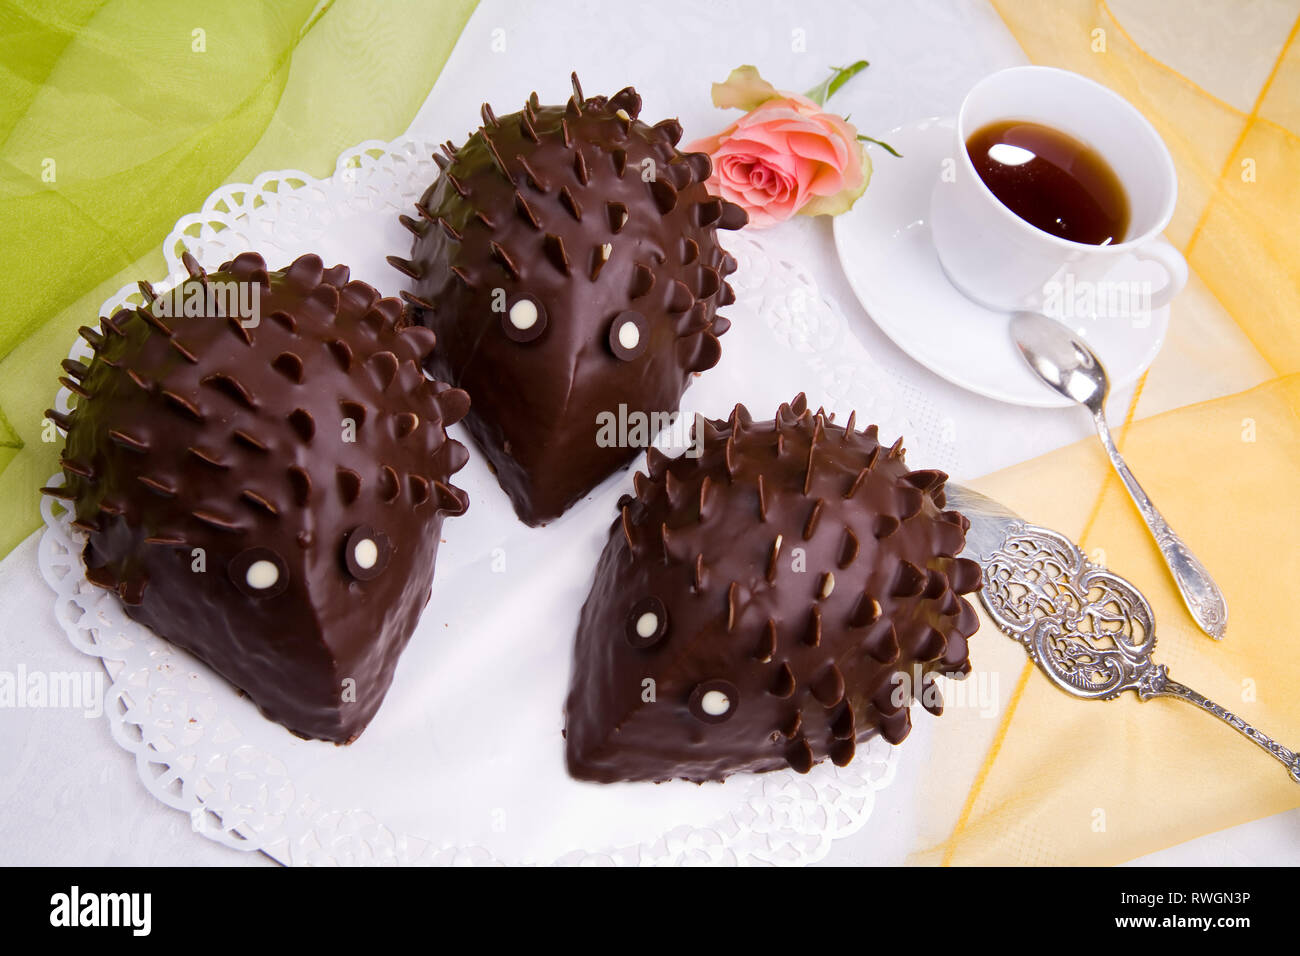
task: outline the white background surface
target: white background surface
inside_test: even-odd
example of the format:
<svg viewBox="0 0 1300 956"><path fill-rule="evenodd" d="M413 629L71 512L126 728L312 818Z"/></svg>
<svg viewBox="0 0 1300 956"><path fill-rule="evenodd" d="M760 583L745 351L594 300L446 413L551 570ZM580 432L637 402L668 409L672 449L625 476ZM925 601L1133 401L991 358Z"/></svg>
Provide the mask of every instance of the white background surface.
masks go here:
<svg viewBox="0 0 1300 956"><path fill-rule="evenodd" d="M848 115L865 132L878 137L907 120L953 112L968 86L987 72L1025 60L993 10L981 2L869 3L699 2L613 5L608 3L525 3L485 0L473 16L410 133L460 143L478 124L478 104L487 98L501 115L517 108L535 87L545 103L568 97L568 72L576 68L589 95L635 84L644 99L644 118L678 115L686 130L685 142L714 131L735 116L712 109L708 86L742 63L754 63L779 87L804 91L824 78L827 67L867 57L873 63L829 104ZM0 863L271 865L266 858L220 847L190 832L188 817L154 801L139 784L130 758L111 741L106 722L67 710L0 710ZM935 377L905 357L875 328L853 299L835 255L828 221L796 222L765 238L811 269L824 292L838 301L868 352L918 396L953 443L950 461L934 462L959 478L977 476L1087 436L1087 415L1071 411L1021 409L971 395ZM85 671L94 663L71 648L52 617L50 593L36 571L34 536L0 563L0 670ZM828 863L899 863L913 847L912 795L943 775L919 748L905 750L898 781L883 793L866 829L832 848ZM1143 862L1187 864L1295 863L1300 860L1300 810L1174 847ZM1188 402L1225 392L1211 377ZM1112 398L1113 412L1122 416L1131 396L1120 392ZM505 37L505 51L493 52L493 41Z"/></svg>

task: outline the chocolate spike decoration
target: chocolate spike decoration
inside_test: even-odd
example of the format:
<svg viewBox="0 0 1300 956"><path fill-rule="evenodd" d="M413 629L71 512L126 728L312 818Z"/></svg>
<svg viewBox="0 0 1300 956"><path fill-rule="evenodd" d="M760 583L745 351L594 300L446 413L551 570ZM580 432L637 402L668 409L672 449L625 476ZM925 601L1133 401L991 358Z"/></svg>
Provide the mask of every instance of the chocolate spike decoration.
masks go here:
<svg viewBox="0 0 1300 956"><path fill-rule="evenodd" d="M568 770L576 778L600 782L721 779L733 773L792 769L803 774L825 758L842 767L852 759L857 745L877 735L897 745L910 731L909 707L934 675L961 677L970 671L967 643L979 621L965 594L979 588L980 572L969 560L953 557L965 542L961 517L942 510L944 479L939 471L910 472L901 458L884 455L873 432L855 432L814 415L800 396L773 419L754 423L741 407L729 422L704 420L700 456L674 459L637 476L599 562L577 631L565 731ZM900 488L923 495L917 511L904 520L898 513ZM873 530L886 517L897 527L881 540ZM665 528L674 545L666 560L661 542ZM696 503L706 485L709 504L701 515ZM653 680L653 700L643 691Z"/></svg>
<svg viewBox="0 0 1300 956"><path fill-rule="evenodd" d="M719 338L730 324L716 311L732 294L723 280L737 265L717 243L717 228L739 228L747 220L741 208L711 197L704 184L712 169L707 154L683 154L674 147L681 128L674 120L652 126L638 120L641 98L629 87L610 97L586 97L575 79L568 104L543 106L533 97L519 114L485 117L486 126L470 136L418 202L420 218L445 224L415 235L409 256L389 259L403 273L409 320L436 331L439 346L426 367L433 375L467 391L474 400L466 424L524 523L546 524L638 454L638 448L603 439L597 416L625 408L629 416L659 416L676 411L692 374L711 368L720 358Z"/></svg>
<svg viewBox="0 0 1300 956"><path fill-rule="evenodd" d="M467 408L465 393L427 382L418 367L433 346L432 333L397 331L401 304L310 254L269 275L261 256L246 252L209 275L212 282L257 282L263 322L248 330L247 344L216 316L169 316L188 357L183 359L140 311L120 312L92 342L96 354L87 366L64 366L86 386L71 414L53 419L67 431L64 459L65 485L46 492L69 501L77 527L88 533L83 556L91 582L118 591L129 615L204 661L249 696L265 715L300 736L347 743L359 736L379 707L430 591L443 518L464 512L467 496L445 482L466 463L467 451L445 433ZM334 477L346 471L364 477L349 500ZM365 417L345 432L345 410ZM187 252L186 269L196 278L203 271Z"/></svg>

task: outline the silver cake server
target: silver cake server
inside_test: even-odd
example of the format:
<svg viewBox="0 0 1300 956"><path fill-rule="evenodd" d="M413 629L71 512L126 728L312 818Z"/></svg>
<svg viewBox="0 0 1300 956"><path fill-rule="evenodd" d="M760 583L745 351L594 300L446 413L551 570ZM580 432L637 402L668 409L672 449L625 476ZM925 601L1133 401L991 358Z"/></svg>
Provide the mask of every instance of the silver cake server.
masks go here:
<svg viewBox="0 0 1300 956"><path fill-rule="evenodd" d="M1020 643L1040 670L1060 689L1083 699L1111 700L1130 689L1143 701L1158 697L1171 697L1192 703L1227 723L1286 766L1293 780L1300 784L1300 754L1284 747L1231 712L1188 687L1169 678L1166 667L1151 660L1156 641L1154 614L1143 594L1127 580L1088 561L1076 544L1057 532L1029 524L991 498L950 482L947 486L947 506L963 513L971 522L962 556L978 562L982 571L981 601L997 628Z"/></svg>

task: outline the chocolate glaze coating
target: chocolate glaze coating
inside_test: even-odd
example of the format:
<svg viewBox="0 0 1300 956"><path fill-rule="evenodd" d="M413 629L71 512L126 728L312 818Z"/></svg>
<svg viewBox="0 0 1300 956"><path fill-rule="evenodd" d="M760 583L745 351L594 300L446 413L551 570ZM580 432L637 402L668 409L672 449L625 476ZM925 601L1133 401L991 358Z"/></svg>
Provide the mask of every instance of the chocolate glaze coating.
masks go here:
<svg viewBox="0 0 1300 956"><path fill-rule="evenodd" d="M261 256L247 252L208 277L187 257L192 276L186 283L249 282L260 297L261 323L252 328L215 315L165 315L147 285L148 308L121 311L82 333L97 353L88 367L76 362L69 385L80 396L70 417L47 411L67 432L63 461L66 485L45 490L68 501L88 538L83 555L91 582L119 593L129 615L203 660L251 697L266 716L302 736L349 743L366 727L387 692L397 660L428 600L443 516L463 513L468 497L446 482L466 462L466 450L444 432L466 409L466 394L426 379L421 367L434 341L424 329L397 330L403 305L350 278L346 265L325 269L315 255L301 256L287 270L268 274ZM377 547L361 554L379 574L366 580L350 573L344 546L354 528L374 529ZM355 440L347 441L347 419L353 422Z"/></svg>
<svg viewBox="0 0 1300 956"><path fill-rule="evenodd" d="M900 442L882 448L874 425L861 432L810 413L801 394L768 422L754 423L742 405L726 421L705 421L701 456L669 459L650 451L647 475L635 474L636 496L624 496L580 619L566 713L566 755L570 775L583 780L717 780L739 771L807 770L828 756L841 767L853 759L856 743L878 734L897 745L910 731L909 705L915 696L937 714L942 708L930 674L963 675L970 671L966 640L979 626L974 608L959 595L979 588L979 566L957 555L964 546L967 519L944 509L943 472L907 470ZM654 680L654 701L644 700L646 678Z"/></svg>
<svg viewBox="0 0 1300 956"><path fill-rule="evenodd" d="M428 366L434 375L465 389L474 398L466 427L484 453L522 520L533 526L553 519L639 452L635 448L597 446L598 412L675 412L692 373L713 367L721 356L718 338L730 324L715 311L735 299L724 279L736 264L716 243L716 228L738 228L748 220L740 207L709 196L703 183L712 169L706 154L683 154L675 148L682 128L672 119L651 127L637 120L641 98L629 87L610 97L585 98L574 77L574 95L564 107L539 105L535 93L521 112L498 118L484 105L484 126L457 149L444 146L443 173L416 205L420 218L402 217L415 238L410 260L389 258L411 281L406 297L413 320L437 332L439 345ZM639 314L646 326L636 355L617 354L610 323L625 310ZM543 329L512 330L508 311L525 296L538 306Z"/></svg>

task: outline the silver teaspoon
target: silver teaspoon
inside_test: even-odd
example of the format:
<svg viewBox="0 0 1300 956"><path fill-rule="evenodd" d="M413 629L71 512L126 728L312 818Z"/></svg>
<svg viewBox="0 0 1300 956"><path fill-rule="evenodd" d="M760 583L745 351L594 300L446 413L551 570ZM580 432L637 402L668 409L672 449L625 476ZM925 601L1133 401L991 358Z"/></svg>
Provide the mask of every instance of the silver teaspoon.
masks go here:
<svg viewBox="0 0 1300 956"><path fill-rule="evenodd" d="M1012 318L1010 329L1012 339L1030 368L1049 386L1059 393L1084 406L1091 412L1097 432L1114 468L1150 530L1189 611L1200 628L1217 641L1224 637L1227 623L1226 600L1206 569L1167 523L1129 469L1115 445L1105 418L1104 405L1109 388L1107 374L1094 352L1064 326L1041 314L1030 312L1016 312Z"/></svg>

